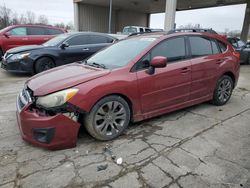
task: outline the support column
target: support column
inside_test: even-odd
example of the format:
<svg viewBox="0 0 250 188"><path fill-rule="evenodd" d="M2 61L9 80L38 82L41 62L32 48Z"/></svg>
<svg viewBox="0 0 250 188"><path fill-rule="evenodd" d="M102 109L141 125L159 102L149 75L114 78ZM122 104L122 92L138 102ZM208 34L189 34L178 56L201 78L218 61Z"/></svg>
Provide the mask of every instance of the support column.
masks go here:
<svg viewBox="0 0 250 188"><path fill-rule="evenodd" d="M245 41L246 42L248 38L250 26L250 0L247 0L247 6L246 8L244 21L242 30L241 35L241 40Z"/></svg>
<svg viewBox="0 0 250 188"><path fill-rule="evenodd" d="M74 3L74 27L75 31L79 31L80 27L79 26L79 15L80 17L79 12L79 3L75 2Z"/></svg>
<svg viewBox="0 0 250 188"><path fill-rule="evenodd" d="M175 23L175 16L176 12L177 0L166 0L165 19L165 24L164 28L166 32L167 31L174 29Z"/></svg>

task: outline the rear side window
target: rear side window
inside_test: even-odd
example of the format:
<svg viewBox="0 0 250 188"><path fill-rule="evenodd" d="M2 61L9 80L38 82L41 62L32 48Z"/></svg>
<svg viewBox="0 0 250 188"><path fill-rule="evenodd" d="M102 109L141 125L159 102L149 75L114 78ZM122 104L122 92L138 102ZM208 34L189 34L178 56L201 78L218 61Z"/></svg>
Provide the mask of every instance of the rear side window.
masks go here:
<svg viewBox="0 0 250 188"><path fill-rule="evenodd" d="M155 57L156 56L162 56L167 57L168 61L168 62L172 62L182 60L186 58L185 41L184 37L179 37L177 38L169 39L160 43L152 50L151 54L151 58Z"/></svg>
<svg viewBox="0 0 250 188"><path fill-rule="evenodd" d="M82 45L89 44L89 36L87 35L77 35L79 36L75 36L68 40L67 42L69 45L70 46Z"/></svg>
<svg viewBox="0 0 250 188"><path fill-rule="evenodd" d="M227 49L227 45L224 43L220 41L217 41L217 42L222 53L226 51Z"/></svg>
<svg viewBox="0 0 250 188"><path fill-rule="evenodd" d="M28 35L46 35L46 30L44 28L38 27L28 27Z"/></svg>
<svg viewBox="0 0 250 188"><path fill-rule="evenodd" d="M50 35L57 35L65 33L61 30L57 29L47 29L47 34Z"/></svg>
<svg viewBox="0 0 250 188"><path fill-rule="evenodd" d="M113 40L107 37L103 36L96 35L92 35L91 34L89 43L92 44L108 43L112 43L113 41Z"/></svg>
<svg viewBox="0 0 250 188"><path fill-rule="evenodd" d="M195 37L189 37L190 42L191 50L192 57L197 57L204 56L208 55L213 54L212 49L211 42L210 44L210 39L205 38L201 37L193 36Z"/></svg>
<svg viewBox="0 0 250 188"><path fill-rule="evenodd" d="M19 28L15 28L11 30L10 31L11 35L16 36L26 36L27 34L27 28L25 27L17 27Z"/></svg>

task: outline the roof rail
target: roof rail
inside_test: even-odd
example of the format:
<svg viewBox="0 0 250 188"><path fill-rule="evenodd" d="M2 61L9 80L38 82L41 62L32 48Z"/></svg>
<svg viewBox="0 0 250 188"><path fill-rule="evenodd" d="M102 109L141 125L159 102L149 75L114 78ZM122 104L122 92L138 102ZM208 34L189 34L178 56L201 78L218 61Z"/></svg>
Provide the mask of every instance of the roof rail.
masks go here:
<svg viewBox="0 0 250 188"><path fill-rule="evenodd" d="M181 29L177 29L171 30L167 33L169 34L181 32L205 32L213 34L219 34L211 28L210 29L198 28L183 28Z"/></svg>
<svg viewBox="0 0 250 188"><path fill-rule="evenodd" d="M129 37L137 35L140 35L150 33L155 33L164 32L162 31L149 31L151 32L145 31L147 32L139 32L133 33L127 36Z"/></svg>

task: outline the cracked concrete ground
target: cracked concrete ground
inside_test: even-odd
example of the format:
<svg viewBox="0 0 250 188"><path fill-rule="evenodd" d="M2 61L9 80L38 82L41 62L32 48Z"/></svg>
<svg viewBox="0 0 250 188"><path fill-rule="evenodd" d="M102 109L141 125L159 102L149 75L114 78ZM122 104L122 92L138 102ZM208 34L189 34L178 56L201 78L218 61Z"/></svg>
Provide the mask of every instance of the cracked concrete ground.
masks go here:
<svg viewBox="0 0 250 188"><path fill-rule="evenodd" d="M48 151L25 143L20 136L15 117L15 104L16 96L28 76L12 75L0 70L0 173L0 187L22 187L26 188L33 187L121 187L125 188L150 187L189 188L231 188L250 188L250 66L242 66L239 83L228 105L217 107L206 103L168 114L131 125L124 135L111 142L100 142L93 139L83 131L79 136L77 148L58 151ZM117 165L111 158L110 153L103 150L107 143L116 157L123 157L123 165ZM109 165L105 170L97 171L99 165Z"/></svg>

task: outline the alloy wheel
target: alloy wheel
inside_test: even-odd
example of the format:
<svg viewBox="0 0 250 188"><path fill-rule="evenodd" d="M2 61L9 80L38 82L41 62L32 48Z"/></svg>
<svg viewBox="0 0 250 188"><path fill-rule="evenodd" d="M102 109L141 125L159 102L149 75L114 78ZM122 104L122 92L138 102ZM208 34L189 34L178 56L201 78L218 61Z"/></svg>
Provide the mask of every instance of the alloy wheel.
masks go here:
<svg viewBox="0 0 250 188"><path fill-rule="evenodd" d="M113 136L117 135L122 131L127 118L128 118L128 115L123 104L117 101L112 101L105 103L101 106L100 106L95 115L94 120L94 126L97 132L102 135L109 136Z"/></svg>
<svg viewBox="0 0 250 188"><path fill-rule="evenodd" d="M218 91L218 98L221 102L225 102L230 98L232 90L232 83L229 81L231 80L225 79L223 80L222 80L219 86Z"/></svg>

